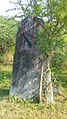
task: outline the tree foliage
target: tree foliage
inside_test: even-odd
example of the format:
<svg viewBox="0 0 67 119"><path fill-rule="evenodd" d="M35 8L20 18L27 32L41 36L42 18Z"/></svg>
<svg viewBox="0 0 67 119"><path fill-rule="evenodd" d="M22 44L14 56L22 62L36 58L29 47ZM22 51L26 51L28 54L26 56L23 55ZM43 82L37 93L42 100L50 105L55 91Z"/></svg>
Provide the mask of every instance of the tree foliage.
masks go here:
<svg viewBox="0 0 67 119"><path fill-rule="evenodd" d="M36 33L37 45L41 50L43 55L45 55L49 54L51 58L51 62L52 72L54 68L54 72L59 73L63 63L67 56L67 52L66 54L67 48L67 39L66 41L67 37L67 4L66 0L44 0L46 1L42 0L26 0L25 2L22 0L16 0L18 1L14 4L17 4L20 9L21 9L22 13L19 17L23 18L24 17L29 15L30 16L35 16L43 20L44 21L42 25L42 28Z"/></svg>
<svg viewBox="0 0 67 119"><path fill-rule="evenodd" d="M0 16L0 53L1 55L10 50L11 47L14 46L15 42L16 35L17 21L13 20L15 19L9 18L10 19Z"/></svg>
<svg viewBox="0 0 67 119"><path fill-rule="evenodd" d="M17 4L20 9L21 9L22 13L22 15L18 16L22 18L29 15L30 16L35 16L43 20L44 21L42 25L42 29L36 34L37 36L37 43L39 43L38 46L41 47L42 52L45 54L47 54L49 51L49 54L52 50L53 51L58 48L63 49L64 45L66 45L66 41L64 41L65 34L67 34L67 21L66 23L67 19L67 4L66 0L65 1L61 0L44 0L46 1L42 0L26 0L25 2L22 0L16 0L18 1L14 4Z"/></svg>

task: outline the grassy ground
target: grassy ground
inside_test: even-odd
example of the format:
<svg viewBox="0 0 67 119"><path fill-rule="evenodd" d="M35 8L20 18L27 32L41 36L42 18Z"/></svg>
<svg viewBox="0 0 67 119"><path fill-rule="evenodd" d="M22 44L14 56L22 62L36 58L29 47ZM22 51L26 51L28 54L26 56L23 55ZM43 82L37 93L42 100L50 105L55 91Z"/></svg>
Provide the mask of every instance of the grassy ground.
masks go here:
<svg viewBox="0 0 67 119"><path fill-rule="evenodd" d="M32 101L28 100L29 101L19 99L16 97L10 97L9 94L10 85L11 73L11 66L7 65L0 65L0 119L67 119L67 99L66 94L67 96L67 90L65 85L65 87L61 87L62 93L61 95L55 94L54 95L54 102L53 104L49 104L43 103L44 104L33 103Z"/></svg>

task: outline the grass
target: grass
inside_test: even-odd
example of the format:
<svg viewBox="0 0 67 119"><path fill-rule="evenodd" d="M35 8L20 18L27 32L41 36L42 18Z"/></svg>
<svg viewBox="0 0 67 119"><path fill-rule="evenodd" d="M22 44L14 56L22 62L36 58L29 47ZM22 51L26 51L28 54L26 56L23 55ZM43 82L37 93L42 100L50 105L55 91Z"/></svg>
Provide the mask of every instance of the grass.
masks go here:
<svg viewBox="0 0 67 119"><path fill-rule="evenodd" d="M35 103L30 100L25 100L19 99L16 97L10 97L9 94L10 85L11 73L11 66L7 65L0 65L0 119L67 119L67 96L66 98L67 93L66 84L65 87L61 87L62 93L62 95L54 94L54 103L52 104L47 104L45 103L41 104Z"/></svg>

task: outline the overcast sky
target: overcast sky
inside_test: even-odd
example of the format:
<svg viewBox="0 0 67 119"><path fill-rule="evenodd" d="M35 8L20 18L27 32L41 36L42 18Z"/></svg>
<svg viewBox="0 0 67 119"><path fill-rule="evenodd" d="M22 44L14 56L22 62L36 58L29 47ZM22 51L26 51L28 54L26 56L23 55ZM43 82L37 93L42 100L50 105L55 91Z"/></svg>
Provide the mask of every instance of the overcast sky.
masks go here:
<svg viewBox="0 0 67 119"><path fill-rule="evenodd" d="M5 11L14 7L15 6L8 1L11 1L13 2L17 0L0 0L0 15L6 16L9 15L10 16L16 14L16 13L12 11L10 12L5 12Z"/></svg>

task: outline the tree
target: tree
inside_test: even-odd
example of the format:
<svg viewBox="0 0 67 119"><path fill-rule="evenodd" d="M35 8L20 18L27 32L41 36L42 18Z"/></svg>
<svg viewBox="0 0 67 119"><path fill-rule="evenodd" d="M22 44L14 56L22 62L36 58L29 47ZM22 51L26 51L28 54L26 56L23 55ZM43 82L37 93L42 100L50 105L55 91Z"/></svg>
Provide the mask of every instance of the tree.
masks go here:
<svg viewBox="0 0 67 119"><path fill-rule="evenodd" d="M44 70L45 70L44 67L48 67L47 68L47 71L45 71L47 75L46 81L47 89L46 87L47 91L46 91L47 93L47 101L49 102L53 102L53 94L51 78L51 70L50 66L52 59L53 55L54 55L56 59L56 57L58 53L55 52L64 52L64 48L66 48L66 43L67 43L64 39L63 36L64 38L64 36L67 32L67 25L66 20L67 22L67 17L66 10L67 4L66 0L65 1L61 0L44 0L46 1L42 0L27 0L24 4L23 0L16 0L18 1L14 4L18 4L20 9L21 9L22 13L23 14L18 17L24 17L29 15L33 17L34 16L35 16L43 20L42 27L36 34L37 46L38 47L41 49L42 55L41 72L40 87L40 91L39 95L40 99L40 102L42 102L42 85ZM60 55L63 53L59 54ZM47 64L47 66L45 65Z"/></svg>
<svg viewBox="0 0 67 119"><path fill-rule="evenodd" d="M11 49L11 47L13 47L15 43L16 31L17 25L17 21L11 18L8 18L10 19L0 16L0 52L1 56L5 53Z"/></svg>
<svg viewBox="0 0 67 119"><path fill-rule="evenodd" d="M46 16L45 20L46 18L46 21L44 23L43 28L38 32L37 36L38 42L37 42L39 47L40 47L44 56L47 56L48 53L49 57L46 59L50 61L47 62L51 62L52 56L53 55L54 55L56 59L57 54L58 54L63 57L64 54L62 56L63 51L64 52L64 48L66 44L65 40L64 42L63 34L64 36L67 32L66 26L65 26L66 24L64 19L66 19L66 17L67 17L65 13L64 12L65 16L63 17L61 16L61 12L64 13L62 12L66 10L63 9L63 6L62 1L47 0L46 3L46 10L44 7L45 13L44 11L44 16ZM52 86L50 82L51 82L51 78L50 71L48 66L50 65L48 64L47 68L48 67L49 74L48 72L47 85L48 85L47 88L48 95L47 97L48 99L46 100L53 101L53 96ZM59 53L54 54L55 52L59 52ZM58 6L59 4L59 8L58 10ZM56 65L55 68L56 70ZM59 10L59 14L58 13ZM60 14L60 16L58 15ZM50 86L50 90L49 88ZM51 94L52 96L50 96ZM61 51L61 54L60 52Z"/></svg>

